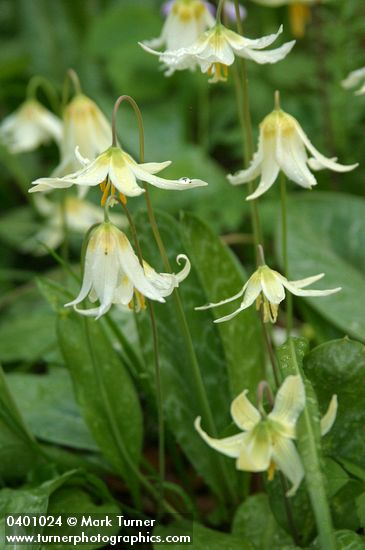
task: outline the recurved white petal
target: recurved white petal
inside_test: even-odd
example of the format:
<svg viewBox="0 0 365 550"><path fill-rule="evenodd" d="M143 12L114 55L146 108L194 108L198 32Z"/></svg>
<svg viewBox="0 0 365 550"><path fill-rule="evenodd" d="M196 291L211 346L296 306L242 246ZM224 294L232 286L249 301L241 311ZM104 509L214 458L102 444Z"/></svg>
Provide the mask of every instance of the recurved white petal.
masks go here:
<svg viewBox="0 0 365 550"><path fill-rule="evenodd" d="M246 183L256 178L260 174L263 157L262 138L260 137L259 141L258 150L254 155L251 162L249 167L246 169L238 171L236 174L232 175L231 174L227 175L228 180L231 184L236 185Z"/></svg>
<svg viewBox="0 0 365 550"><path fill-rule="evenodd" d="M237 55L250 59L260 64L272 64L277 62L285 58L290 52L295 45L295 41L291 41L284 44L280 47L275 49L262 51L263 50L256 50L248 48L237 53Z"/></svg>
<svg viewBox="0 0 365 550"><path fill-rule="evenodd" d="M351 165L343 165L333 161L333 160L324 156L314 147L305 133L299 124L296 125L296 130L300 138L316 160L321 164L327 168L334 171L341 172L345 172L350 171L354 169L358 166L358 163Z"/></svg>
<svg viewBox="0 0 365 550"><path fill-rule="evenodd" d="M251 48L259 50L263 49L272 44L283 31L283 26L281 25L276 33L272 34L256 39L250 39L242 36L235 32L228 29L225 30L225 35L231 46L236 53L243 49L247 48Z"/></svg>
<svg viewBox="0 0 365 550"><path fill-rule="evenodd" d="M118 255L121 268L139 291L148 298L161 302L165 302L159 291L155 288L151 282L149 282L143 269L141 266L138 258L134 252L126 236L121 231L119 237Z"/></svg>
<svg viewBox="0 0 365 550"><path fill-rule="evenodd" d="M324 273L320 273L320 274L302 279L293 281L290 281L290 284L295 286L298 288L302 288L306 287L319 280L323 278L325 274ZM285 279L283 276L279 276L280 280ZM281 274L277 274L278 276Z"/></svg>
<svg viewBox="0 0 365 550"><path fill-rule="evenodd" d="M289 439L282 437L278 437L273 446L273 452L272 457L276 465L291 482L293 484L290 490L285 495L289 497L294 495L298 488L304 476L304 470L299 455L293 442Z"/></svg>
<svg viewBox="0 0 365 550"><path fill-rule="evenodd" d="M333 425L335 421L337 413L338 404L337 395L333 395L330 402L329 406L325 414L322 418L320 422L321 434L323 436L329 432Z"/></svg>
<svg viewBox="0 0 365 550"><path fill-rule="evenodd" d="M210 447L220 452L225 455L233 458L237 458L239 456L243 438L244 438L244 434L242 433L229 437L221 439L216 439L209 436L201 427L201 417L197 417L194 423L195 428L199 434Z"/></svg>
<svg viewBox="0 0 365 550"><path fill-rule="evenodd" d="M295 124L293 124L293 130L288 133L282 130L280 125L278 129L277 150L277 157L281 168L288 178L292 181L305 188L310 188L316 185L317 181L307 166L307 156L304 145L298 136L295 130Z"/></svg>
<svg viewBox="0 0 365 550"><path fill-rule="evenodd" d="M284 429L288 427L288 436L293 438L292 431L295 426L299 416L301 413L305 405L305 391L303 381L299 375L289 375L279 389L276 395L274 407L268 416L271 419L284 426Z"/></svg>
<svg viewBox="0 0 365 550"><path fill-rule="evenodd" d="M236 300L242 296L246 289L248 284L248 280L238 293L226 299L219 302L206 304L207 305L200 306L193 308L196 310L202 310L209 309L214 307L218 307Z"/></svg>
<svg viewBox="0 0 365 550"><path fill-rule="evenodd" d="M320 296L325 296L333 294L340 291L343 288L339 287L333 289L323 290L305 290L299 287L287 280L281 276L281 280L283 285L293 294L297 296L309 297Z"/></svg>
<svg viewBox="0 0 365 550"><path fill-rule="evenodd" d="M181 178L178 180L171 180L162 178L154 175L140 168L140 166L136 164L137 165L131 165L130 167L134 174L140 181L144 181L161 189L176 190L182 191L191 188L205 186L209 184L201 180L197 179Z"/></svg>
<svg viewBox="0 0 365 550"><path fill-rule="evenodd" d="M248 196L246 200L251 200L256 199L267 191L275 183L280 169L278 163L276 159L275 150L275 143L273 138L267 138L263 140L263 159L261 165L261 179L259 184L256 190L252 194Z"/></svg>
<svg viewBox="0 0 365 550"><path fill-rule="evenodd" d="M249 390L245 390L234 399L231 405L231 415L236 425L241 429L247 431L252 430L261 419L261 416L258 410L252 404L246 396Z"/></svg>
<svg viewBox="0 0 365 550"><path fill-rule="evenodd" d="M65 304L65 308L66 307L74 306L80 303L86 298L90 291L92 286L92 266L94 259L94 255L92 251L87 250L85 257L85 262L84 269L83 280L79 295L72 301Z"/></svg>
<svg viewBox="0 0 365 550"><path fill-rule="evenodd" d="M243 300L239 308L230 314L220 318L214 320L214 323L218 323L227 321L231 319L237 315L242 311L247 308L251 306L261 292L262 288L260 275L256 271L250 278L247 282L245 287L241 290L245 292Z"/></svg>
<svg viewBox="0 0 365 550"><path fill-rule="evenodd" d="M362 79L363 78L365 78L365 67L358 69L351 72L349 74L341 83L344 88L348 89L353 87L357 85Z"/></svg>
<svg viewBox="0 0 365 550"><path fill-rule="evenodd" d="M139 168L142 170L149 172L151 174L155 174L161 171L171 165L171 161L165 161L163 162L158 163L156 162L152 162L139 164Z"/></svg>

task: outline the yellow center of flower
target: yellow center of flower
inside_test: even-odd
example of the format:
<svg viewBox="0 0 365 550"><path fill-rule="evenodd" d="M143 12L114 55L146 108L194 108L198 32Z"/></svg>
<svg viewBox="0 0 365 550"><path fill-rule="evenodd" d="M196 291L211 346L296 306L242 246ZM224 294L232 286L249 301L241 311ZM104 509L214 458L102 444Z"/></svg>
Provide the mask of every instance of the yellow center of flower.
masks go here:
<svg viewBox="0 0 365 550"><path fill-rule="evenodd" d="M172 8L172 13L178 17L182 22L188 22L192 19L200 19L206 10L206 6L204 4L201 0L182 0L175 2Z"/></svg>
<svg viewBox="0 0 365 550"><path fill-rule="evenodd" d="M208 72L208 76L212 76L211 82L216 82L220 81L225 82L227 81L228 73L228 66L224 64L217 62L219 63L214 63L209 67Z"/></svg>
<svg viewBox="0 0 365 550"><path fill-rule="evenodd" d="M291 116L284 112L285 111L275 109L274 111L265 117L261 124L261 129L263 134L265 138L271 138L277 135L279 131L284 135L288 137L294 133L296 128L296 120Z"/></svg>

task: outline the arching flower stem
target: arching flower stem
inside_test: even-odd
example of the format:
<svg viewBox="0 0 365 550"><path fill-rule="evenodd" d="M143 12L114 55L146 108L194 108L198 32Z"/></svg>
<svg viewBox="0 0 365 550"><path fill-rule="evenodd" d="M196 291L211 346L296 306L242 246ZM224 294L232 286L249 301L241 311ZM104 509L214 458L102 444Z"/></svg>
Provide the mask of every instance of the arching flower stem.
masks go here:
<svg viewBox="0 0 365 550"><path fill-rule="evenodd" d="M68 102L70 91L70 82L74 89L75 95L82 95L82 90L80 80L75 70L71 68L67 71L64 83L62 93L62 112Z"/></svg>
<svg viewBox="0 0 365 550"><path fill-rule="evenodd" d="M39 88L42 88L45 94L54 113L59 114L61 109L59 98L56 89L48 79L40 75L36 75L29 80L26 91L26 95L28 99L35 99Z"/></svg>

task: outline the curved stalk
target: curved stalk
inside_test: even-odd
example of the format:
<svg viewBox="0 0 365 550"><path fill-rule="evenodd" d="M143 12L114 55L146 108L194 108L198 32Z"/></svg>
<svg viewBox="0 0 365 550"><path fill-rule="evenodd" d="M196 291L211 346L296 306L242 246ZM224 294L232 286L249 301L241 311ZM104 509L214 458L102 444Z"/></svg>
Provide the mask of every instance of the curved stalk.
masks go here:
<svg viewBox="0 0 365 550"><path fill-rule="evenodd" d="M26 93L27 98L35 99L39 88L42 88L46 95L53 111L58 114L59 114L61 110L60 101L57 92L55 88L48 79L39 75L37 75L31 78L27 86Z"/></svg>

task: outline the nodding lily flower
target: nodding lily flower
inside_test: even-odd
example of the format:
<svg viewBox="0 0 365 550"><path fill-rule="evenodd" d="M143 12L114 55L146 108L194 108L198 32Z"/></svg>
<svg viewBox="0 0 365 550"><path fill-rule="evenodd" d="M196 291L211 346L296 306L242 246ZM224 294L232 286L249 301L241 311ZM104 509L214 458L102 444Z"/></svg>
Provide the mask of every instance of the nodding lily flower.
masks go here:
<svg viewBox="0 0 365 550"><path fill-rule="evenodd" d="M342 82L342 86L346 89L350 89L362 83L361 87L355 92L355 95L361 95L365 94L365 67L358 69L351 72L349 74Z"/></svg>
<svg viewBox="0 0 365 550"><path fill-rule="evenodd" d="M52 188L67 188L74 185L87 187L100 185L103 192L102 205L104 205L109 194L114 195L116 189L120 194L121 201L125 203L127 197L134 197L143 193L144 189L137 184L137 180L144 181L162 189L173 190L181 190L208 185L203 180L184 178L177 180L165 179L154 175L170 165L170 161L159 163L147 163L139 164L128 154L118 147L112 146L90 163L87 159L83 159L76 149L76 153L80 161L84 163L84 168L75 173L59 178L55 177L38 179L31 183L36 186L32 188L28 192L46 191Z"/></svg>
<svg viewBox="0 0 365 550"><path fill-rule="evenodd" d="M355 169L359 164L343 165L336 162L337 159L331 159L324 156L314 147L296 119L279 108L275 108L260 124L260 131L258 149L253 158L249 167L238 172L234 175L228 175L228 179L231 184L235 185L249 182L260 176L260 182L255 192L247 197L247 200L256 199L266 192L275 182L280 170L291 180L304 188L310 188L318 183L309 169L318 170L326 168L338 172L346 172ZM314 157L308 159L306 148Z"/></svg>
<svg viewBox="0 0 365 550"><path fill-rule="evenodd" d="M87 245L82 286L79 294L76 299L64 306L73 306L76 311L82 315L100 318L103 314L107 313L113 304L128 306L137 310L145 307L144 297L160 302L165 302L164 298L170 295L188 275L190 270L190 262L186 255L180 254L177 258L177 263L185 259L185 266L178 274L157 273L147 262L143 261L143 268L125 234L110 222L105 222L92 230ZM76 307L88 296L92 302L99 300L101 306L91 309L80 309Z"/></svg>
<svg viewBox="0 0 365 550"><path fill-rule="evenodd" d="M234 301L243 296L243 299L239 308L229 315L213 320L217 323L228 321L250 306L256 301L256 308L259 309L262 305L264 322L276 322L279 304L285 299L285 288L294 295L307 297L320 296L328 296L341 290L340 287L334 289L324 290L307 290L304 288L324 277L323 273L303 279L294 281L289 281L282 275L278 272L271 269L266 265L261 265L253 274L237 294L229 298L216 303L212 303L194 308L197 310L203 310L223 305Z"/></svg>
<svg viewBox="0 0 365 550"><path fill-rule="evenodd" d="M294 495L304 476L304 472L300 457L293 442L296 437L296 423L305 405L305 390L301 377L297 375L286 378L277 393L272 411L266 414L261 403L260 410L253 406L247 397L248 390L243 391L231 404L231 415L235 424L243 432L223 439L216 439L209 436L201 427L201 420L199 416L195 421L195 428L207 444L214 449L229 457L236 458L236 468L243 471L256 472L268 471L268 479L272 481L276 469L280 470L293 484L286 496ZM331 428L335 420L337 411L337 396L333 395L328 410L321 421L321 435L325 435Z"/></svg>
<svg viewBox="0 0 365 550"><path fill-rule="evenodd" d="M165 4L164 11L167 15L160 37L144 42L149 48L160 48L164 47L168 50L175 50L189 46L205 31L215 24L215 19L211 13L211 9L215 9L213 5L201 0L174 0Z"/></svg>
<svg viewBox="0 0 365 550"><path fill-rule="evenodd" d="M293 48L295 41L289 42L276 49L263 51L268 46L273 43L282 31L282 25L277 33L257 39L249 39L241 36L225 27L221 23L217 24L198 38L192 45L188 47L162 53L154 50L142 43L139 44L148 52L158 56L160 60L167 69L166 74L170 75L176 70L195 69L198 65L202 71L212 77L209 82L226 81L228 72L228 66L232 65L236 56L252 60L260 64L275 63L283 59Z"/></svg>
<svg viewBox="0 0 365 550"><path fill-rule="evenodd" d="M68 232L83 234L93 225L102 222L104 218L103 211L98 207L92 203L77 196L69 195L65 197L63 203L58 202L56 203L47 199L45 194L37 194L34 198L34 204L38 212L44 219L42 227L35 235L25 241L22 246L23 252L29 252L37 256L47 254L47 248L55 249L63 242L64 236L64 222ZM109 218L112 222L121 226L126 226L126 219L123 215L111 213Z"/></svg>
<svg viewBox="0 0 365 550"><path fill-rule="evenodd" d="M63 117L64 119L63 132L61 144L61 161L59 165L53 173L53 176L61 177L79 170L80 164L75 155L75 150L77 146L81 156L92 161L110 146L112 138L112 132L110 124L95 102L83 94L79 93L73 97L69 104L65 108Z"/></svg>
<svg viewBox="0 0 365 550"><path fill-rule="evenodd" d="M62 121L35 99L28 99L12 114L5 118L0 125L0 136L1 140L12 153L28 152L36 149L41 145L53 140L59 143L61 139L62 131Z"/></svg>

